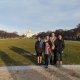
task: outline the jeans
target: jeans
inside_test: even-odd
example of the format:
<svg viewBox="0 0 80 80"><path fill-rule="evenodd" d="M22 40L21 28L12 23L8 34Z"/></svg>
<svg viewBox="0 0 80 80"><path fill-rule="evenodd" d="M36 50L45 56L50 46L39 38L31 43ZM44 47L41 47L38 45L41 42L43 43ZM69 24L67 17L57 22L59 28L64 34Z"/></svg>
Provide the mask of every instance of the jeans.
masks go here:
<svg viewBox="0 0 80 80"><path fill-rule="evenodd" d="M45 54L45 64L47 67L50 63L50 55Z"/></svg>
<svg viewBox="0 0 80 80"><path fill-rule="evenodd" d="M50 64L52 64L53 63L52 52L50 55Z"/></svg>
<svg viewBox="0 0 80 80"><path fill-rule="evenodd" d="M57 62L58 60L62 61L62 50L58 50L57 53Z"/></svg>
<svg viewBox="0 0 80 80"><path fill-rule="evenodd" d="M58 58L57 54L57 50L53 50L54 56L54 58L53 63L56 64L57 62L57 56Z"/></svg>

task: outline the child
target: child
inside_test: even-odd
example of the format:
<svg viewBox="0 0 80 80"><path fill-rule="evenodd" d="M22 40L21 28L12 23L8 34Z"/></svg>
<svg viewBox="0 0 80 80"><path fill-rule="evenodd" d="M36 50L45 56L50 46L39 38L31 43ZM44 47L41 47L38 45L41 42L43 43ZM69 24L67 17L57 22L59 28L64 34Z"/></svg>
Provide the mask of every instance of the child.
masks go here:
<svg viewBox="0 0 80 80"><path fill-rule="evenodd" d="M48 42L46 42L45 45L46 46L45 49L45 54L50 55L51 51L50 46Z"/></svg>
<svg viewBox="0 0 80 80"><path fill-rule="evenodd" d="M37 54L37 60L38 64L41 64L42 62L42 58L43 46L43 40L42 42L40 37L38 37L36 42L35 45L35 50Z"/></svg>
<svg viewBox="0 0 80 80"><path fill-rule="evenodd" d="M44 47L45 59L45 68L48 68L48 64L50 64L50 60L51 48L51 44L49 39L47 39L48 36L47 36L45 42L44 43Z"/></svg>

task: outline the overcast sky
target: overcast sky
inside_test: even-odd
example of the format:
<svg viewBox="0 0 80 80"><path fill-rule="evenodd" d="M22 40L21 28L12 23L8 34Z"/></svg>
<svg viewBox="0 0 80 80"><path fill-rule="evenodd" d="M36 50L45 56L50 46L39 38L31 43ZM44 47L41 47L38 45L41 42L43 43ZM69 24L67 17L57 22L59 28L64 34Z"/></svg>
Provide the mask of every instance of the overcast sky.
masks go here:
<svg viewBox="0 0 80 80"><path fill-rule="evenodd" d="M44 31L53 30L53 31L57 29L70 29L76 27L77 24L80 23L80 0L0 0L0 29L12 32L12 31L16 31L20 33L20 34L25 32L29 29L30 29L34 32L36 33Z"/></svg>

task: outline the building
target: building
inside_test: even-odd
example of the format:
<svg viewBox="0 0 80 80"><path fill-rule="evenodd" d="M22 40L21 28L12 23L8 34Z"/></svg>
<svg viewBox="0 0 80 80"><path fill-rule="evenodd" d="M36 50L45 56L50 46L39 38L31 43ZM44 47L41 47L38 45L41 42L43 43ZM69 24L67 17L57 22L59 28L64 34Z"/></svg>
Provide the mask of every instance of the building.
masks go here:
<svg viewBox="0 0 80 80"><path fill-rule="evenodd" d="M30 38L34 35L36 35L30 30L28 30L26 34L25 33L26 38Z"/></svg>

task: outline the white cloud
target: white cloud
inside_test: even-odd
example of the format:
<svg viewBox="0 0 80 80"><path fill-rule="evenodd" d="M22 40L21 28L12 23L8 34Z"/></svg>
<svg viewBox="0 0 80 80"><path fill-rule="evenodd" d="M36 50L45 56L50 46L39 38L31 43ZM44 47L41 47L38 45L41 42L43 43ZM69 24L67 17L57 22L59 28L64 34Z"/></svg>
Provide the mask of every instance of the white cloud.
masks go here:
<svg viewBox="0 0 80 80"><path fill-rule="evenodd" d="M31 27L35 32L39 31L44 30L45 26L47 30L51 28L48 28L48 26L58 26L54 28L61 27L59 28L63 28L60 26L66 26L64 27L68 26L68 28L71 27L75 26L79 23L80 19L80 0L1 0L0 3L0 24L2 24L7 25L7 24L11 26L9 26L4 27L3 25L4 29L10 30L9 29L20 31L20 29L23 31L25 31L21 29L25 29L25 28L27 25ZM14 26L16 27L13 27Z"/></svg>

